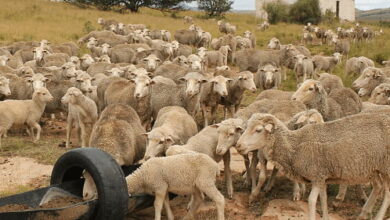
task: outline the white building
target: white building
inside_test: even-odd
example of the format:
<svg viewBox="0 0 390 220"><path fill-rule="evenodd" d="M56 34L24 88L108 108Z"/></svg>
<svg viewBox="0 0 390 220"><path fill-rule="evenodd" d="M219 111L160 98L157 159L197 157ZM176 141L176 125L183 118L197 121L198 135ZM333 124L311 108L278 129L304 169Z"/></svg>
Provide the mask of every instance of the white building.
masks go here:
<svg viewBox="0 0 390 220"><path fill-rule="evenodd" d="M323 14L329 9L333 12L342 20L355 21L355 0L319 0L321 10ZM267 19L268 17L267 13L264 11L263 6L268 3L278 1L276 0L257 0L255 1L256 7L256 16L259 18L263 19ZM292 4L298 0L282 0L280 1L284 2L288 4Z"/></svg>

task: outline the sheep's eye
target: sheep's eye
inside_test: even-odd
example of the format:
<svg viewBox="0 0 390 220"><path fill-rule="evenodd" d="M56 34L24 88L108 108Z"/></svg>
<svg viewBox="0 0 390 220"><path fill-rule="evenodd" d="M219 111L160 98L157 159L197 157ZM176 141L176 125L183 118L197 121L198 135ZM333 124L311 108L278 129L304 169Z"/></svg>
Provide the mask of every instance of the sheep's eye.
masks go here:
<svg viewBox="0 0 390 220"><path fill-rule="evenodd" d="M42 93L42 95L46 95L46 93Z"/></svg>
<svg viewBox="0 0 390 220"><path fill-rule="evenodd" d="M229 133L229 136L232 136L236 133Z"/></svg>
<svg viewBox="0 0 390 220"><path fill-rule="evenodd" d="M309 91L313 91L314 89L313 88L309 88Z"/></svg>
<svg viewBox="0 0 390 220"><path fill-rule="evenodd" d="M149 86L150 84L151 83L146 83L146 86Z"/></svg>
<svg viewBox="0 0 390 220"><path fill-rule="evenodd" d="M256 131L257 133L261 133L263 129L261 128L257 128Z"/></svg>
<svg viewBox="0 0 390 220"><path fill-rule="evenodd" d="M0 86L2 86L2 83L0 83Z"/></svg>
<svg viewBox="0 0 390 220"><path fill-rule="evenodd" d="M164 144L165 141L161 140L160 142L159 140L159 144Z"/></svg>

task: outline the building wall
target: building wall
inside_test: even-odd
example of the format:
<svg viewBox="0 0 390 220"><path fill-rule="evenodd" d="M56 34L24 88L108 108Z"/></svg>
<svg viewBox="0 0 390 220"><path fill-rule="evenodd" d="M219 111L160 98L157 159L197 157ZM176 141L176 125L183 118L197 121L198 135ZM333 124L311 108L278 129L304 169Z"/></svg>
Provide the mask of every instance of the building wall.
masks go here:
<svg viewBox="0 0 390 220"><path fill-rule="evenodd" d="M339 0L340 2L339 11L340 9L339 15L341 19L352 21L355 21L355 0ZM268 17L267 13L264 11L263 6L264 4L275 1L276 0L257 0L255 1L256 13L256 17L261 19L265 19L265 21ZM329 9L333 12L336 12L336 1L338 0L319 0L322 13L325 13L326 10ZM298 0L282 0L288 4L292 4Z"/></svg>

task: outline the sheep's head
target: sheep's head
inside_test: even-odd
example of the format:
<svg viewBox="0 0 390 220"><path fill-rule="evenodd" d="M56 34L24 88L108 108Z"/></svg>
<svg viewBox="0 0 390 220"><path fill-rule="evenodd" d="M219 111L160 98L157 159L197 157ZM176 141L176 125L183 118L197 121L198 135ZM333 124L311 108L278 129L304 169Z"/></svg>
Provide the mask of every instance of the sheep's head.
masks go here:
<svg viewBox="0 0 390 220"><path fill-rule="evenodd" d="M373 90L370 97L369 101L375 104L382 105L390 105L390 84L388 83L382 83Z"/></svg>
<svg viewBox="0 0 390 220"><path fill-rule="evenodd" d="M324 123L324 121L322 115L315 109L311 109L297 114L292 118L295 119L296 119L294 125L295 125L295 129L299 129L305 126L305 125L312 124Z"/></svg>
<svg viewBox="0 0 390 220"><path fill-rule="evenodd" d="M135 84L134 96L136 99L140 99L147 96L151 94L151 88L154 83L155 85L155 83L149 76L145 75L140 75L130 80L132 82Z"/></svg>
<svg viewBox="0 0 390 220"><path fill-rule="evenodd" d="M211 84L212 82L212 87L213 91L220 95L220 96L225 97L228 95L227 84L233 80L229 78L225 78L224 76L215 76L217 77L213 77L210 81Z"/></svg>
<svg viewBox="0 0 390 220"><path fill-rule="evenodd" d="M44 87L41 88L37 89L36 89L33 94L32 99L34 100L38 100L45 103L50 102L54 99L50 92Z"/></svg>
<svg viewBox="0 0 390 220"><path fill-rule="evenodd" d="M67 79L71 79L76 77L77 76L77 72L76 67L74 63L69 62L64 64L61 67L63 77L65 77Z"/></svg>
<svg viewBox="0 0 390 220"><path fill-rule="evenodd" d="M156 157L164 155L167 149L174 144L180 144L178 140L180 139L176 136L171 134L173 132L170 132L163 128L159 127L158 127L147 133L143 134L147 136L147 145L145 153L144 160L147 160L153 157Z"/></svg>
<svg viewBox="0 0 390 220"><path fill-rule="evenodd" d="M80 59L81 63L81 65L85 65L88 66L95 62L95 61L92 57L92 56L88 54L84 54Z"/></svg>
<svg viewBox="0 0 390 220"><path fill-rule="evenodd" d="M280 71L281 70L274 65L272 64L266 64L266 65L259 68L258 70L258 74L260 74L264 76L265 78L265 85L266 85L268 89L268 87L272 87L273 83L274 85L275 75L278 74Z"/></svg>
<svg viewBox="0 0 390 220"><path fill-rule="evenodd" d="M52 74L46 74L44 75L40 73L36 73L38 74L30 75L25 76L26 82L32 86L35 92L38 89L47 87L46 86L46 83L50 82L50 77L52 77Z"/></svg>
<svg viewBox="0 0 390 220"><path fill-rule="evenodd" d="M335 60L337 60L337 64L338 63L341 61L342 55L343 54L341 54L337 52L338 53L335 53L332 55Z"/></svg>
<svg viewBox="0 0 390 220"><path fill-rule="evenodd" d="M198 55L192 54L188 57L188 61L191 69L197 71L201 71L202 69L202 60Z"/></svg>
<svg viewBox="0 0 390 220"><path fill-rule="evenodd" d="M36 60L38 62L42 62L45 56L49 54L50 54L50 52L44 48L40 47L37 47L33 49L33 54L34 60Z"/></svg>
<svg viewBox="0 0 390 220"><path fill-rule="evenodd" d="M216 128L218 133L218 144L216 149L216 153L219 155L224 155L230 148L235 146L239 138L244 130L244 121L240 119L236 119L232 118L221 122L222 123L212 125L210 126Z"/></svg>
<svg viewBox="0 0 390 220"><path fill-rule="evenodd" d="M62 97L61 102L64 104L74 104L78 103L78 99L83 96L83 94L81 90L75 87L70 87L72 88L69 88L64 96Z"/></svg>
<svg viewBox="0 0 390 220"><path fill-rule="evenodd" d="M9 96L11 95L11 91L9 86L10 80L4 77L0 76L0 94L5 96Z"/></svg>
<svg viewBox="0 0 390 220"><path fill-rule="evenodd" d="M247 31L244 32L244 37L247 38L251 38L252 36L252 32L247 30Z"/></svg>
<svg viewBox="0 0 390 220"><path fill-rule="evenodd" d="M71 56L69 59L70 62L75 64L75 65L79 64L80 60L77 56Z"/></svg>
<svg viewBox="0 0 390 220"><path fill-rule="evenodd" d="M207 82L207 81L203 75L197 72L189 72L191 73L187 73L184 77L179 78L180 81L182 81L186 82L186 90L185 92L188 97L192 97L198 94L200 94L202 86L202 84Z"/></svg>
<svg viewBox="0 0 390 220"><path fill-rule="evenodd" d="M313 80L307 80L302 83L302 84L298 89L292 96L292 100L300 101L301 102L306 105L310 104L314 99L315 101L317 97L322 95L326 95L326 92L322 85L319 81Z"/></svg>
<svg viewBox="0 0 390 220"><path fill-rule="evenodd" d="M88 172L84 170L83 172L83 176L85 180L84 182L83 191L83 200L86 201L94 199L97 199L97 191L95 183L92 177L89 172Z"/></svg>
<svg viewBox="0 0 390 220"><path fill-rule="evenodd" d="M123 75L125 71L119 68L115 68L117 67L113 68L108 70L106 70L106 73L110 76L120 77L123 76Z"/></svg>
<svg viewBox="0 0 390 220"><path fill-rule="evenodd" d="M152 72L156 70L156 69L162 62L156 55L152 54L150 54L150 55L143 59L142 61L146 66L147 70Z"/></svg>
<svg viewBox="0 0 390 220"><path fill-rule="evenodd" d="M253 74L249 71L245 71L237 74L237 76L236 76L239 87L242 89L248 90L252 92L256 92L256 86L254 82L254 78Z"/></svg>
<svg viewBox="0 0 390 220"><path fill-rule="evenodd" d="M181 66L188 67L189 67L188 61L187 57L183 56L180 56L176 57L173 61L173 63L175 63Z"/></svg>
<svg viewBox="0 0 390 220"><path fill-rule="evenodd" d="M28 66L24 66L20 68L17 71L19 76L24 77L31 76L35 74L33 69L30 67Z"/></svg>
<svg viewBox="0 0 390 220"><path fill-rule="evenodd" d="M84 93L91 93L93 92L93 88L92 83L95 79L96 78L92 77L87 73L83 71L81 73L77 75L76 80L78 84L79 89Z"/></svg>
<svg viewBox="0 0 390 220"><path fill-rule="evenodd" d="M274 115L268 114L257 113L252 115L252 116L248 121L246 129L242 135L239 139L236 147L237 151L241 154L247 154L252 151L267 148L271 148L274 144L276 139L274 134L275 130L279 129L279 122L281 123Z"/></svg>
<svg viewBox="0 0 390 220"><path fill-rule="evenodd" d="M280 45L281 47L280 43L279 39L278 39L274 37L275 38L273 38L269 41L268 48L271 49L280 49Z"/></svg>
<svg viewBox="0 0 390 220"><path fill-rule="evenodd" d="M1 55L3 56L0 56L0 66L6 66L8 61L11 59L7 56L5 55Z"/></svg>
<svg viewBox="0 0 390 220"><path fill-rule="evenodd" d="M104 54L108 54L111 47L109 44L105 43L101 45L102 50L101 53Z"/></svg>
<svg viewBox="0 0 390 220"><path fill-rule="evenodd" d="M101 25L103 25L105 21L104 19L100 17L100 18L97 19L97 23Z"/></svg>
<svg viewBox="0 0 390 220"><path fill-rule="evenodd" d="M217 66L216 69L216 71L226 71L231 70L229 66Z"/></svg>
<svg viewBox="0 0 390 220"><path fill-rule="evenodd" d="M380 84L384 76L384 74L382 70L378 68L372 67L367 67L359 77L358 79L357 79L353 82L352 87L355 91L358 91L358 95L362 97L365 96L369 96L374 88Z"/></svg>

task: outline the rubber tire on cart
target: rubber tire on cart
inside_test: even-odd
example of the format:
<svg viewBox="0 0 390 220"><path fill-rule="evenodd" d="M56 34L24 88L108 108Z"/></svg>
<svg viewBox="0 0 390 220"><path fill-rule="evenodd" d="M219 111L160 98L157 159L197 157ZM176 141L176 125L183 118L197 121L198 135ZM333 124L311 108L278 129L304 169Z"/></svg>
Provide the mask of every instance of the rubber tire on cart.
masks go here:
<svg viewBox="0 0 390 220"><path fill-rule="evenodd" d="M59 158L54 166L51 177L51 185L58 184L69 181L80 179L84 169L90 173L96 185L98 196L97 210L95 213L95 219L101 220L112 219L119 220L124 219L127 212L128 204L128 191L123 171L113 158L105 152L96 148L79 148L67 152Z"/></svg>

